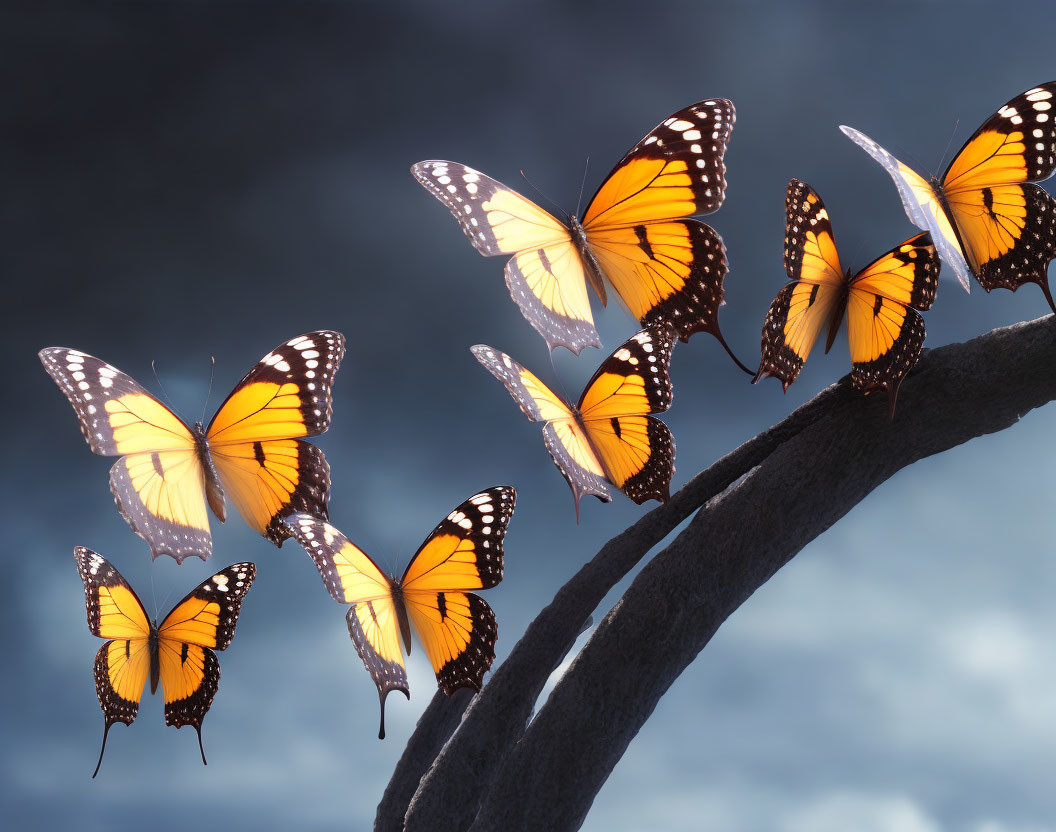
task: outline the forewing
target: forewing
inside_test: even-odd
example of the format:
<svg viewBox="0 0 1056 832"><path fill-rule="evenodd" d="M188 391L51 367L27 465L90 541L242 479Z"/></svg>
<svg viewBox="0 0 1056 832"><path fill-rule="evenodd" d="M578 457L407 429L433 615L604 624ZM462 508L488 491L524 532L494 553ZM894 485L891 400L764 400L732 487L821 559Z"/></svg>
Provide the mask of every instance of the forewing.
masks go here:
<svg viewBox="0 0 1056 832"><path fill-rule="evenodd" d="M676 338L676 331L666 323L658 323L632 336L603 362L587 384L577 407L585 423L617 417L664 412L671 406L673 391L669 369L672 352Z"/></svg>
<svg viewBox="0 0 1056 832"><path fill-rule="evenodd" d="M182 643L224 650L230 645L240 613L242 603L256 576L256 566L250 562L240 562L232 565L215 574L197 587L176 605L159 626L159 637L178 645Z"/></svg>
<svg viewBox="0 0 1056 832"><path fill-rule="evenodd" d="M972 273L967 263L958 238L932 186L912 169L905 165L867 136L847 126L841 126L840 130L864 150L887 171L897 188L909 220L920 229L930 232L935 246L941 259L952 269L965 291L970 291L969 277Z"/></svg>
<svg viewBox="0 0 1056 832"><path fill-rule="evenodd" d="M287 439L223 445L213 451L212 457L224 487L225 495L230 498L251 528L278 545L291 535L283 519L293 513L304 512L327 520L330 485L330 470L323 451L303 440Z"/></svg>
<svg viewBox="0 0 1056 832"><path fill-rule="evenodd" d="M806 183L793 178L789 183L786 192L786 232L784 246L784 263L789 280L840 286L844 277L835 243L833 230L827 210L819 195Z"/></svg>
<svg viewBox="0 0 1056 832"><path fill-rule="evenodd" d="M925 232L915 236L886 252L859 272L850 282L851 288L887 299L901 305L923 310L930 309L936 295L941 262L929 233Z"/></svg>
<svg viewBox="0 0 1056 832"><path fill-rule="evenodd" d="M486 256L509 254L548 246L568 239L568 228L553 216L519 194L480 172L459 163L440 160L418 162L410 168L414 177L450 211L476 249Z"/></svg>
<svg viewBox="0 0 1056 832"><path fill-rule="evenodd" d="M150 633L150 623L146 612L136 593L115 568L102 556L83 546L76 546L74 550L74 557L79 575L84 585L88 626L93 635L108 639L146 639Z"/></svg>
<svg viewBox="0 0 1056 832"><path fill-rule="evenodd" d="M347 604L391 598L391 582L370 557L354 544L339 530L322 519L306 513L296 513L285 520L289 531L303 547L312 559L327 589L336 601Z"/></svg>
<svg viewBox="0 0 1056 832"><path fill-rule="evenodd" d="M515 507L516 490L509 486L495 486L472 496L455 509L430 533L409 564L401 580L404 591L429 593L489 588L499 584L503 574L503 540Z"/></svg>
<svg viewBox="0 0 1056 832"><path fill-rule="evenodd" d="M63 347L51 347L40 351L38 355L46 370L69 400L78 418L81 429L93 452L111 456L147 451L187 449L194 447L193 437L183 422L129 376L99 359L79 351Z"/></svg>
<svg viewBox="0 0 1056 832"><path fill-rule="evenodd" d="M533 421L567 420L573 417L568 405L544 383L536 376L505 353L485 345L476 345L471 348L472 354L485 368L503 384L528 418Z"/></svg>
<svg viewBox="0 0 1056 832"><path fill-rule="evenodd" d="M1056 82L1049 82L1020 94L1003 106L972 135L952 161L943 177L943 190L949 198L958 192L1026 182L1039 182L1050 177L1056 168L1056 123L1053 105Z"/></svg>
<svg viewBox="0 0 1056 832"><path fill-rule="evenodd" d="M207 430L210 445L219 450L230 444L242 444L315 435L327 430L332 416L332 384L345 350L345 336L333 331L315 331L294 338L277 347L261 359L239 383L218 410Z"/></svg>
<svg viewBox="0 0 1056 832"><path fill-rule="evenodd" d="M589 204L582 219L588 234L603 226L624 226L714 212L722 205L726 189L724 154L735 120L734 105L727 99L709 99L689 106L665 119L628 152L607 177Z"/></svg>

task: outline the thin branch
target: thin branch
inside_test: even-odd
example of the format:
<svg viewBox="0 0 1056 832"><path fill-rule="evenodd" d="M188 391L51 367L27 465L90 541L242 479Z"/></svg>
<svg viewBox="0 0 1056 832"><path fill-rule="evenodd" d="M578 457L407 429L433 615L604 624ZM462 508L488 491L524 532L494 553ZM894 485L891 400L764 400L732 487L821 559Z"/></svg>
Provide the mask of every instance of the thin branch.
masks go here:
<svg viewBox="0 0 1056 832"><path fill-rule="evenodd" d="M473 820L481 799L502 760L523 733L536 702L550 674L562 662L585 623L605 596L650 550L695 511L756 466L776 448L820 418L836 403L855 395L847 378L820 393L777 425L765 431L692 478L668 502L643 515L635 524L609 541L557 594L554 599L532 622L516 646L466 712L462 725L426 774L406 812L406 830L436 832L465 830ZM403 816L398 803L390 800L380 807L375 829L398 829ZM419 731L431 734L436 730L424 716L411 739L413 744ZM393 777L405 782L411 774L400 768ZM390 786L389 790L403 795L405 788Z"/></svg>
<svg viewBox="0 0 1056 832"><path fill-rule="evenodd" d="M602 784L663 695L731 613L804 546L836 522L890 475L922 458L1015 424L1025 413L1056 398L1056 318L1050 317L993 331L972 341L929 351L904 384L894 422L888 422L885 403L855 395L831 401L826 413L787 441L738 484L698 513L690 525L643 569L582 650L492 781L471 831L578 830Z"/></svg>

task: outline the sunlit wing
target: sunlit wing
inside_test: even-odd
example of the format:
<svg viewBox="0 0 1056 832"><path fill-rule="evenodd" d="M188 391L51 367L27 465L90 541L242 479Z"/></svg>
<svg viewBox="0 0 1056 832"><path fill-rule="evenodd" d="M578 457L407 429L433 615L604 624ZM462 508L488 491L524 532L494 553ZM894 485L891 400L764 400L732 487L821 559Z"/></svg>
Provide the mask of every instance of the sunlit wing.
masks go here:
<svg viewBox="0 0 1056 832"><path fill-rule="evenodd" d="M919 359L925 336L924 321L915 309L926 310L932 305L936 293L940 261L929 234L925 232L910 239L884 254L852 279L849 286L847 313L853 384L868 393L874 390L887 390L893 416L899 385Z"/></svg>
<svg viewBox="0 0 1056 832"><path fill-rule="evenodd" d="M673 396L669 365L676 336L675 330L664 322L639 332L620 347L601 365L584 389L578 407L589 444L594 449L606 478L638 504L648 499L667 500L674 469L674 443L667 425L649 415L666 411L670 406Z"/></svg>
<svg viewBox="0 0 1056 832"><path fill-rule="evenodd" d="M503 540L515 507L516 493L512 487L498 486L473 495L447 516L428 537L407 567L401 585L410 618L421 639L440 686L449 695L463 686L479 691L485 674L493 662L497 628L494 613L480 597L465 590L490 588L500 583L503 572Z"/></svg>
<svg viewBox="0 0 1056 832"><path fill-rule="evenodd" d="M191 554L207 560L212 550L206 511L204 472L196 454L194 436L180 419L130 377L97 358L75 350L55 346L39 352L41 362L71 403L92 451L104 455L128 455L111 468L111 487L119 509L136 533L146 540L154 557L167 553L180 561Z"/></svg>
<svg viewBox="0 0 1056 832"><path fill-rule="evenodd" d="M477 360L503 384L528 418L534 421L546 421L543 430L544 441L556 466L569 484L574 496L577 514L580 499L587 495L593 495L606 502L611 500L606 484L605 472L585 435L584 429L568 405L536 376L506 354L485 345L476 345L470 349Z"/></svg>
<svg viewBox="0 0 1056 832"><path fill-rule="evenodd" d="M451 212L477 250L486 256L513 254L505 269L506 282L512 297L529 323L544 337L550 347L565 346L577 354L586 346L600 344L591 313L582 258L573 245L568 228L564 223L519 194L480 172L455 162L431 160L417 163L410 169L415 178Z"/></svg>
<svg viewBox="0 0 1056 832"><path fill-rule="evenodd" d="M109 640L98 651L94 665L97 696L104 715L105 725L99 760L93 778L99 771L109 728L117 721L129 725L135 720L150 668L149 642L150 626L146 612L132 588L106 559L85 547L74 548L74 558L85 589L87 620L92 634Z"/></svg>
<svg viewBox="0 0 1056 832"><path fill-rule="evenodd" d="M735 120L733 103L725 99L709 99L686 107L663 121L632 148L610 173L588 205L582 221L589 238L601 227L626 226L714 212L722 205L726 188L724 154Z"/></svg>
<svg viewBox="0 0 1056 832"><path fill-rule="evenodd" d="M191 449L132 454L117 461L111 469L110 486L119 510L134 532L148 542L153 558L166 553L180 562L191 555L207 560L213 551L207 511L205 475L196 451Z"/></svg>
<svg viewBox="0 0 1056 832"><path fill-rule="evenodd" d="M969 275L973 274L965 259L960 240L950 222L932 185L867 136L847 126L841 126L840 130L864 150L885 169L895 183L910 221L919 228L931 233L932 239L941 260L947 264L966 291L970 291Z"/></svg>
<svg viewBox="0 0 1056 832"><path fill-rule="evenodd" d="M177 728L191 724L196 730L203 762L205 758L201 732L202 723L217 691L220 677L219 662L213 650L224 650L230 645L241 609L241 605L256 575L255 564L244 562L231 565L202 583L175 606L158 628L158 642L160 677L164 695L166 724Z"/></svg>
<svg viewBox="0 0 1056 832"><path fill-rule="evenodd" d="M822 329L828 326L834 336L833 320L839 306L845 280L836 248L830 219L822 200L806 183L792 179L786 193L786 234L784 248L784 261L786 272L791 282L782 288L771 305L762 329L761 362L754 381L769 376L778 378L786 391L798 375Z"/></svg>
<svg viewBox="0 0 1056 832"><path fill-rule="evenodd" d="M393 595L392 582L363 551L356 546L340 531L325 521L304 513L299 513L287 518L286 522L292 534L310 555L326 587L335 600L352 605L346 616L351 638L360 657L378 688L381 710L380 738L384 738L385 699L390 691L399 690L409 697L406 675L400 645L401 634L409 646L409 631L405 623L400 621Z"/></svg>
<svg viewBox="0 0 1056 832"><path fill-rule="evenodd" d="M586 274L581 256L572 243L567 239L518 253L509 260L505 268L506 283L512 297L529 323L543 336L551 350L562 345L578 355L585 346L600 346L600 339L594 325L588 297Z"/></svg>

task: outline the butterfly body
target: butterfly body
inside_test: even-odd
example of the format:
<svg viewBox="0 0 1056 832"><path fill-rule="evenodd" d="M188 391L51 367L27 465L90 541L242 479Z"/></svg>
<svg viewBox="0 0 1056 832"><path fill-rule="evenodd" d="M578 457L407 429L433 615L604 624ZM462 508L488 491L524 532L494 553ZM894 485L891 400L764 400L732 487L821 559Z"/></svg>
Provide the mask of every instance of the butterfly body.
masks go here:
<svg viewBox="0 0 1056 832"><path fill-rule="evenodd" d="M92 355L60 346L40 351L41 362L72 405L92 452L121 458L111 467L110 484L118 509L137 535L147 541L154 558L166 553L179 561L192 555L207 559L213 550L208 517L209 510L222 522L226 519L226 499L230 499L251 528L279 546L289 535L281 519L296 511L308 511L326 518L330 484L328 464L321 450L303 439L326 431L332 416L331 386L345 349L342 334L326 330L308 333L279 345L257 363L224 401L208 425L187 424L128 375Z"/></svg>
<svg viewBox="0 0 1056 832"><path fill-rule="evenodd" d="M644 327L663 321L673 326L682 341L701 331L712 333L735 360L718 327L718 311L724 300L723 283L728 270L724 245L715 230L691 216L712 213L722 205L726 188L724 154L736 118L733 103L725 99L708 99L684 108L661 122L628 152L599 187L583 212L558 218L496 180L463 164L442 160L426 160L411 167L414 177L451 212L475 248L484 256L509 255L505 269L506 285L525 318L545 338L551 350L562 345L577 354L585 347L602 345L593 320L587 285L592 287L605 306L609 287Z"/></svg>
<svg viewBox="0 0 1056 832"><path fill-rule="evenodd" d="M967 291L972 277L988 292L998 287L1014 291L1026 283L1037 283L1054 313L1056 309L1048 286L1047 267L1056 254L1056 200L1037 184L1056 172L1056 82L1049 82L1026 91L1005 104L975 131L939 177L923 177L864 134L844 125L839 129L883 167L897 187L907 215L916 226L931 233L936 249Z"/></svg>

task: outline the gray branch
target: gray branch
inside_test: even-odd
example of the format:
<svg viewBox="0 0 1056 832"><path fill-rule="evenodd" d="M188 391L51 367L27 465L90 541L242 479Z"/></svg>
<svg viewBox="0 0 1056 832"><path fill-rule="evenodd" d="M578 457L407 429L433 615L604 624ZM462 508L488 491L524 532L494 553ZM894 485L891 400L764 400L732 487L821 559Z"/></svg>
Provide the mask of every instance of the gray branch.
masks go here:
<svg viewBox="0 0 1056 832"><path fill-rule="evenodd" d="M688 527L643 569L582 650L494 778L471 830L578 830L598 790L667 689L700 652L727 617L809 542L830 527L892 474L918 460L1015 424L1025 413L1056 398L1056 318L1050 317L994 331L971 341L930 351L904 385L893 423L881 401L854 396L831 402L826 414L782 445L738 484L697 514Z"/></svg>
<svg viewBox="0 0 1056 832"><path fill-rule="evenodd" d="M884 403L852 391L846 378L688 482L672 499L611 540L563 588L534 622L461 721L424 715L410 744L426 751L401 761L378 814L379 828L398 829L406 805L406 829L466 830L481 811L475 829L578 828L598 789L664 691L706 643L720 623L782 564L900 467L976 436L1008 427L1024 412L1056 397L1056 325L1045 319L994 332L964 344L927 352L903 387L897 419L889 424ZM526 732L532 708L549 675L566 654L584 622L611 587L677 525L744 476L744 480L700 514L683 534L644 570L583 651ZM635 656L634 673L627 673L626 655L612 662L613 644L625 638L629 644L661 644L663 651ZM430 748L438 748L455 727L456 731L418 784ZM633 631L656 623L663 637ZM671 632L686 634L682 640L671 640Z"/></svg>

